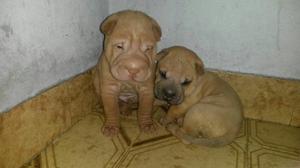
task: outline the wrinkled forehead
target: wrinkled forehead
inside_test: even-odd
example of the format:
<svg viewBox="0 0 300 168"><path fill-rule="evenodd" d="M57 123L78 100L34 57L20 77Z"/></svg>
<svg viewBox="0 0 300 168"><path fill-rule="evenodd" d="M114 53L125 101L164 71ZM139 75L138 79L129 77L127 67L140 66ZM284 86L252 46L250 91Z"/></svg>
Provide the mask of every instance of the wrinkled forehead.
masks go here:
<svg viewBox="0 0 300 168"><path fill-rule="evenodd" d="M159 70L167 71L175 75L187 76L191 76L193 74L188 74L188 72L193 72L194 68L195 70L195 65L193 61L188 60L187 58L183 56L177 55L170 53L170 54L166 56L162 59L159 61L159 65L157 66L161 69Z"/></svg>
<svg viewBox="0 0 300 168"><path fill-rule="evenodd" d="M194 68L194 62L187 57L183 55L174 53L171 52L159 61L159 65L162 67L179 67L176 69L180 69L189 68L191 67Z"/></svg>
<svg viewBox="0 0 300 168"><path fill-rule="evenodd" d="M128 21L119 19L119 20L112 33L111 36L122 37L127 39L130 38L140 39L144 41L149 41L154 42L155 40L154 32L153 32L152 28L152 24L144 21L143 22L139 22L139 20L130 20Z"/></svg>

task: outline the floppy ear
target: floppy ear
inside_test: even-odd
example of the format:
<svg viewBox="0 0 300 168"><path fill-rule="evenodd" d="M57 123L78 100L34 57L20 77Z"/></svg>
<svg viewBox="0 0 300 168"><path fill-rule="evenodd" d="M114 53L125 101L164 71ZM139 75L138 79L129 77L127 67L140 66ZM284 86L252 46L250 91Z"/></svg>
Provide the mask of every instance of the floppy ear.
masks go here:
<svg viewBox="0 0 300 168"><path fill-rule="evenodd" d="M155 20L151 18L152 26L152 30L154 34L155 38L156 41L160 41L160 39L162 35L162 33L161 29L159 25Z"/></svg>
<svg viewBox="0 0 300 168"><path fill-rule="evenodd" d="M204 66L203 62L199 59L197 59L197 61L195 63L195 68L197 75L201 76L202 75L204 74Z"/></svg>
<svg viewBox="0 0 300 168"><path fill-rule="evenodd" d="M118 14L114 14L109 16L101 23L100 27L100 31L105 35L110 35L108 34L112 33L113 30L117 23L119 17Z"/></svg>
<svg viewBox="0 0 300 168"><path fill-rule="evenodd" d="M162 50L158 53L157 52L156 59L154 60L158 61L162 59L164 57L169 54L169 50L167 48Z"/></svg>

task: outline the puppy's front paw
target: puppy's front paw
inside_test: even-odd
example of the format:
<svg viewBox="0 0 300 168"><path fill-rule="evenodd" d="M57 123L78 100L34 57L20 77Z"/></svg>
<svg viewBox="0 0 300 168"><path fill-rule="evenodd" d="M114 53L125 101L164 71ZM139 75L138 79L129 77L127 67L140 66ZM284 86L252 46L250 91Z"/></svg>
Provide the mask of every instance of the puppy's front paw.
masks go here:
<svg viewBox="0 0 300 168"><path fill-rule="evenodd" d="M167 126L169 124L173 122L174 121L169 118L169 117L165 116L166 117L162 117L160 120L160 124L164 125L162 126Z"/></svg>
<svg viewBox="0 0 300 168"><path fill-rule="evenodd" d="M146 133L151 133L157 130L156 129L156 128L154 124L152 123L154 122L149 122L147 123L141 123L140 126L141 131L145 132Z"/></svg>
<svg viewBox="0 0 300 168"><path fill-rule="evenodd" d="M171 124L169 124L166 126L167 130L171 132L172 134L176 134L176 132L179 128L177 124L169 123Z"/></svg>
<svg viewBox="0 0 300 168"><path fill-rule="evenodd" d="M104 125L102 129L102 133L106 136L110 137L114 137L115 136L119 133L120 129L118 126L108 125Z"/></svg>

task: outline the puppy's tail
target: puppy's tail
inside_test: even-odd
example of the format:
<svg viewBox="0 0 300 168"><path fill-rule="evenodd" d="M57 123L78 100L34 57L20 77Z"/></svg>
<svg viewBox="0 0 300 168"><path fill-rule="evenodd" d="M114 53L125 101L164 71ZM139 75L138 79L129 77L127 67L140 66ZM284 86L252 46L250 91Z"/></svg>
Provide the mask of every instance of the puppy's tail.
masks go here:
<svg viewBox="0 0 300 168"><path fill-rule="evenodd" d="M176 133L178 138L182 139L186 142L189 142L193 144L197 144L206 146L211 147L221 147L230 144L236 137L236 135L231 133L232 134L226 134L222 136L218 137L211 138L197 137L191 136L181 131L183 130L179 129L178 129Z"/></svg>

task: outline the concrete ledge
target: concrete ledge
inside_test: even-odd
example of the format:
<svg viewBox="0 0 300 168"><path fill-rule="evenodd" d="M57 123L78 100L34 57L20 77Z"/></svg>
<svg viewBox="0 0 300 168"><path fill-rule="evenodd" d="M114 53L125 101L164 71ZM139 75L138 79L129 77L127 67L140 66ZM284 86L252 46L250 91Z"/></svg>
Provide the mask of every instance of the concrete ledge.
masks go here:
<svg viewBox="0 0 300 168"><path fill-rule="evenodd" d="M300 126L300 81L298 80L281 79L268 77L259 76L248 74L235 73L220 71L215 71L218 75L230 83L240 96L244 107L245 116L248 118L279 123L292 126Z"/></svg>
<svg viewBox="0 0 300 168"><path fill-rule="evenodd" d="M94 93L91 77L92 77L91 71L88 71L44 92L33 98L15 107L8 112L2 113L0 115L0 167L14 168L19 167L29 160L43 149L50 142L92 111L92 108L96 106L97 100L96 96Z"/></svg>

